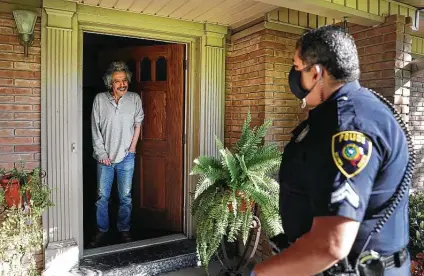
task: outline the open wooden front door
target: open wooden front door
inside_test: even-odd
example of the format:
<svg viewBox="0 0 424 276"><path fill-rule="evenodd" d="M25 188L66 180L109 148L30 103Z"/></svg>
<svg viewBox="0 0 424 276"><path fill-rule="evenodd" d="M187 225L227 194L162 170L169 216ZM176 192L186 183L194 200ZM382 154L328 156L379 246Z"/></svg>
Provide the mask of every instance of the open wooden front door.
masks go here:
<svg viewBox="0 0 424 276"><path fill-rule="evenodd" d="M184 78L184 69L183 65L185 45L174 45L140 46L109 51L100 53L102 61L122 60L128 63L133 75L129 91L134 91L140 94L142 100L145 117L143 122L141 139L137 144L136 165L133 186L133 206L132 227L134 232L147 230L175 232L182 232L183 217L182 212L183 204L183 154Z"/></svg>

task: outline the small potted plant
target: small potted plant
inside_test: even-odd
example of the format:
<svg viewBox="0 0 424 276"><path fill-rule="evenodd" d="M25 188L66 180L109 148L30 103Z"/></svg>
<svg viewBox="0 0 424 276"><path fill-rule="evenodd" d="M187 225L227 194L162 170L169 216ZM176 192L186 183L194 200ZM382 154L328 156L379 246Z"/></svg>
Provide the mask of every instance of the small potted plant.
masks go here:
<svg viewBox="0 0 424 276"><path fill-rule="evenodd" d="M35 253L42 249L43 239L43 227L41 221L42 216L46 209L54 205L49 199L51 191L49 187L43 181L45 175L39 167L31 171L26 171L22 168L20 169L13 169L9 171L1 170L3 175L0 178L4 184L0 189L0 211L1 215L0 220L0 275L39 275L34 256Z"/></svg>
<svg viewBox="0 0 424 276"><path fill-rule="evenodd" d="M197 250L200 261L207 268L211 258L216 252L225 235L227 242L235 242L240 236L245 247L248 240L249 233L252 229L252 221L258 207L262 227L270 238L283 232L279 211L278 197L279 193L279 185L272 176L278 169L281 161L281 153L275 144L263 143L263 139L272 123L271 119L258 127L250 128L251 116L249 112L242 128L241 136L232 151L224 147L221 141L216 138L216 142L219 149L219 159L212 156L201 156L195 159L191 174L199 176L199 180L194 193L194 200L192 206L192 213L197 224Z"/></svg>
<svg viewBox="0 0 424 276"><path fill-rule="evenodd" d="M5 173L3 169L3 174L0 180L0 185L4 191L5 201L8 207L17 206L20 204L29 203L30 198L30 194L28 190L22 194L21 191L22 186L26 187L26 184L32 176L24 171L15 168Z"/></svg>

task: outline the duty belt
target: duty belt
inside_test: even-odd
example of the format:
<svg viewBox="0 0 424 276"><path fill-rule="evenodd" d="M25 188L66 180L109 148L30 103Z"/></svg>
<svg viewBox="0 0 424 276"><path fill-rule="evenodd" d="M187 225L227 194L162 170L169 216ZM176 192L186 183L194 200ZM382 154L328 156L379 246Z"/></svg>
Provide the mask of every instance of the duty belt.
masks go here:
<svg viewBox="0 0 424 276"><path fill-rule="evenodd" d="M380 258L383 263L385 268L387 269L395 267L401 267L408 257L408 252L406 248L404 248L404 249L389 256L383 256Z"/></svg>
<svg viewBox="0 0 424 276"><path fill-rule="evenodd" d="M385 270L397 267L401 267L408 258L408 252L406 248L405 248L397 252L388 256L378 256L378 260L381 265L383 270ZM372 275L380 275L378 274L372 274L364 273L366 274L360 273L358 274L359 271L353 271L345 266L351 266L348 264L344 263L341 261L329 269L319 274L314 276L337 276ZM367 260L362 260L365 261Z"/></svg>

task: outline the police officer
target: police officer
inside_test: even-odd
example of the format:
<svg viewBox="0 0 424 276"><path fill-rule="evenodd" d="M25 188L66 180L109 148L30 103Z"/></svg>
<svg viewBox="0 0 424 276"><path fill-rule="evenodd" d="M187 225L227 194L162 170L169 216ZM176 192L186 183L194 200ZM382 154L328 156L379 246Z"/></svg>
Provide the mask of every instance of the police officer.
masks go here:
<svg viewBox="0 0 424 276"><path fill-rule="evenodd" d="M379 233L369 236L382 216L404 177L409 159L407 136L388 106L373 93L359 84L360 70L357 51L353 38L337 26L325 26L307 32L298 40L289 82L292 93L303 101L301 105L311 107L308 118L293 131L293 137L284 150L279 176L280 186L280 211L286 237L291 244L287 249L257 265L251 274L257 276L334 275L339 271L355 269L355 263L359 258L372 269L376 265L384 276L409 276L410 259L406 248L409 236L408 221L408 195L398 199L398 203Z"/></svg>

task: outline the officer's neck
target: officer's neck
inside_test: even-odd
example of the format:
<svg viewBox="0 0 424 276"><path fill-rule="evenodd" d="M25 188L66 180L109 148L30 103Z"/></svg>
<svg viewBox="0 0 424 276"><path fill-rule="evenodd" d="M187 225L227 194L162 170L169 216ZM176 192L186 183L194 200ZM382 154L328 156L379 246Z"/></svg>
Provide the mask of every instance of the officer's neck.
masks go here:
<svg viewBox="0 0 424 276"><path fill-rule="evenodd" d="M335 93L345 84L344 82L336 81L332 79L328 79L326 80L324 79L322 88L321 93L321 98L322 102L326 101L329 98Z"/></svg>

